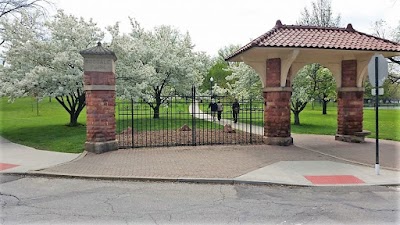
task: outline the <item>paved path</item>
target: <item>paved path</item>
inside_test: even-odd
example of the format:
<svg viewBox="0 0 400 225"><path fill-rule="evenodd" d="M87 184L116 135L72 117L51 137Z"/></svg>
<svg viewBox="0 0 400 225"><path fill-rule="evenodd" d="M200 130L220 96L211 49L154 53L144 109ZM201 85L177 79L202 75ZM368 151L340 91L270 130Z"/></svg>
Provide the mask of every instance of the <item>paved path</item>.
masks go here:
<svg viewBox="0 0 400 225"><path fill-rule="evenodd" d="M240 122L240 117L238 123L234 123L234 121L229 119L222 119L218 121L213 120L212 116L209 114L205 113L200 109L198 104L196 103L193 107L190 103L189 109L189 113L193 113L193 109L194 110L194 114L197 118L212 122L214 121L214 122L222 125L227 125L225 124L231 125L233 129L235 129L255 134L262 135L264 134L264 130L263 127L258 126Z"/></svg>

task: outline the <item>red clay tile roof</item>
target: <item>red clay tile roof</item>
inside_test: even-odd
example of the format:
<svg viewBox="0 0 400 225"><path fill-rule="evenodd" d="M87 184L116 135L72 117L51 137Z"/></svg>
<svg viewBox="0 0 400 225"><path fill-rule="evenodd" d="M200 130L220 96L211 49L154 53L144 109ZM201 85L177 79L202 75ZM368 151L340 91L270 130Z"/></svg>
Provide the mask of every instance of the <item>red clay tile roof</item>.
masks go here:
<svg viewBox="0 0 400 225"><path fill-rule="evenodd" d="M279 19L274 28L247 44L226 58L228 60L254 47L278 47L301 48L333 49L344 50L380 51L400 52L400 44L395 42L373 36L354 30L351 24L348 24L346 28L331 28L310 26L290 25L283 25Z"/></svg>

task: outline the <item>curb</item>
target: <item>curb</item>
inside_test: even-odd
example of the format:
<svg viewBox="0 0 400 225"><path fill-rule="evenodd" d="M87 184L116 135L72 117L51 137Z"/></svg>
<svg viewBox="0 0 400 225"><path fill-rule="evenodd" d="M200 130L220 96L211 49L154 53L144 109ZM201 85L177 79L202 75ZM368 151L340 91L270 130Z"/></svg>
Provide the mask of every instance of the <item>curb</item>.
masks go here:
<svg viewBox="0 0 400 225"><path fill-rule="evenodd" d="M22 172L20 173L3 173L2 175L16 176L33 177L58 178L77 179L98 180L121 181L126 181L149 182L172 182L180 183L211 184L234 185L260 185L281 186L312 187L312 185L304 185L292 184L278 183L263 181L247 181L231 179L217 178L175 178L139 177L120 177L88 175L61 174L54 173L38 172Z"/></svg>
<svg viewBox="0 0 400 225"><path fill-rule="evenodd" d="M37 172L31 171L33 172L15 173L3 173L2 175L18 176L33 177L61 178L79 179L98 180L123 181L153 182L170 182L185 183L208 184L224 184L231 185L238 184L261 185L269 185L290 186L294 186L309 187L304 185L289 184L268 182L262 181L244 181L231 179L217 178L175 178L153 177L118 177L106 176L98 175L100 176L90 175L81 175L67 174L55 173Z"/></svg>
<svg viewBox="0 0 400 225"><path fill-rule="evenodd" d="M237 180L229 178L177 178L155 177L117 177L98 175L83 175L69 174L53 173L39 172L31 171L33 172L15 173L3 173L2 175L16 176L33 177L58 178L77 179L98 180L121 181L151 182L170 182L174 183L203 184L210 184L233 185L249 185L272 186L302 187L354 187L377 186L393 186L395 187L400 186L400 183L390 183L368 184L360 184L352 185L354 184L344 185L343 184L337 185L309 185L290 183L286 183L267 181L255 181Z"/></svg>

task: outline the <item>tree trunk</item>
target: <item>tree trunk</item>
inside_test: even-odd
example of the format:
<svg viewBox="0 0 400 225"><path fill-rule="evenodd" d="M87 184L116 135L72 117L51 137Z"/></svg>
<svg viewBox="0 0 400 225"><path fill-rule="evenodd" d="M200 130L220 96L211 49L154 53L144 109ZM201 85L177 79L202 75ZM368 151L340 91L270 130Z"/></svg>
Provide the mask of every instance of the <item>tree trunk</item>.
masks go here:
<svg viewBox="0 0 400 225"><path fill-rule="evenodd" d="M325 115L327 114L327 107L328 101L323 100L323 103L322 114Z"/></svg>
<svg viewBox="0 0 400 225"><path fill-rule="evenodd" d="M81 112L85 106L86 104L85 94L83 91L83 93L79 90L77 90L77 92L78 93L65 96L54 97L63 107L70 115L70 120L68 126L77 126L78 124L77 120Z"/></svg>
<svg viewBox="0 0 400 225"><path fill-rule="evenodd" d="M159 112L160 106L158 105L156 105L153 110L154 112L153 118L156 119L160 118L159 117Z"/></svg>
<svg viewBox="0 0 400 225"><path fill-rule="evenodd" d="M81 112L85 106L85 94L84 94L79 97L77 103L76 101L76 106L72 107L72 110L68 113L70 113L70 119L69 126L73 127L78 125L78 119Z"/></svg>
<svg viewBox="0 0 400 225"><path fill-rule="evenodd" d="M325 115L327 114L327 106L328 100L326 100L327 98L327 94L325 93L323 93L322 104L323 108L322 106L322 114Z"/></svg>
<svg viewBox="0 0 400 225"><path fill-rule="evenodd" d="M156 97L155 95L156 102L155 106L153 108L154 113L153 117L154 119L158 119L160 117L159 113L160 115L161 98L161 92L156 92Z"/></svg>
<svg viewBox="0 0 400 225"><path fill-rule="evenodd" d="M77 126L78 124L77 119L78 121L79 114L75 113L70 113L70 119L69 126L74 127L72 126Z"/></svg>
<svg viewBox="0 0 400 225"><path fill-rule="evenodd" d="M300 120L299 116L300 112L294 112L294 125L300 125Z"/></svg>

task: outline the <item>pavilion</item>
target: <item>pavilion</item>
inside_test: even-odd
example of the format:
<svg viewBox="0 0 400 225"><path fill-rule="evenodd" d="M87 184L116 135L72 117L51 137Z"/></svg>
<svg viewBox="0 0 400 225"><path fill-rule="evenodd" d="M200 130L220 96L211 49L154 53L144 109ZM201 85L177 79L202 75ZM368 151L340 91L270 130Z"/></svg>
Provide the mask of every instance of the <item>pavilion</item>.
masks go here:
<svg viewBox="0 0 400 225"><path fill-rule="evenodd" d="M363 132L363 99L364 91L363 84L368 75L367 66L373 54L381 54L385 57L400 56L400 44L357 31L349 24L344 28L333 28L293 25L283 25L279 19L272 29L244 46L225 59L231 62L243 62L252 67L258 74L262 83L264 101L266 106L264 113L265 122L264 127L264 135L268 144L275 145L293 145L290 126L290 99L292 90L291 83L299 70L307 64L318 63L329 69L332 73L336 81L338 96L338 121L336 140L352 142L358 142L360 136Z"/></svg>

